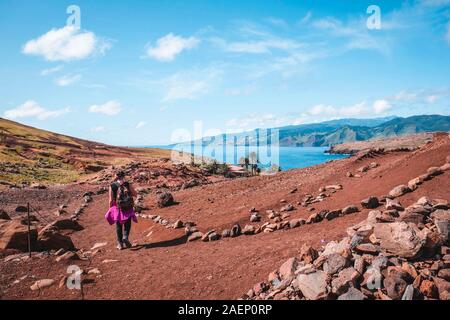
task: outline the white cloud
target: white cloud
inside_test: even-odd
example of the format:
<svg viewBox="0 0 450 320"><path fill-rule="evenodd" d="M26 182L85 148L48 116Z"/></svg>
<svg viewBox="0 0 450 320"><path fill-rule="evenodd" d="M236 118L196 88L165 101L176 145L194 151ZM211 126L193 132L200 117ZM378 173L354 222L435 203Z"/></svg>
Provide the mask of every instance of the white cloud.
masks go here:
<svg viewBox="0 0 450 320"><path fill-rule="evenodd" d="M309 112L309 114L314 115L314 116L324 114L333 115L337 114L337 112L336 108L330 105L326 105L321 104L313 106Z"/></svg>
<svg viewBox="0 0 450 320"><path fill-rule="evenodd" d="M417 99L417 93L404 90L403 90L399 92L393 97L394 99L394 100L402 102L411 102Z"/></svg>
<svg viewBox="0 0 450 320"><path fill-rule="evenodd" d="M241 131L254 129L259 128L270 128L283 126L289 123L291 119L287 119L286 117L282 117L269 113L262 114L252 113L247 116L239 118L235 118L230 120L225 123L228 128L227 132L237 132Z"/></svg>
<svg viewBox="0 0 450 320"><path fill-rule="evenodd" d="M104 130L106 129L102 126L99 126L92 128L91 131L97 133L106 131Z"/></svg>
<svg viewBox="0 0 450 320"><path fill-rule="evenodd" d="M169 34L157 40L156 45L148 47L146 52L148 56L157 60L166 62L173 61L181 52L185 50L189 50L195 48L201 41L195 37L191 37L185 38L169 33Z"/></svg>
<svg viewBox="0 0 450 320"><path fill-rule="evenodd" d="M35 55L44 57L47 61L68 61L84 59L89 57L96 53L102 54L106 51L111 48L111 43L96 36L93 32L80 30L72 26L66 26L59 29L53 29L38 38L28 41L24 46L22 50L23 54Z"/></svg>
<svg viewBox="0 0 450 320"><path fill-rule="evenodd" d="M315 21L312 23L313 27L320 31L329 33L332 36L346 40L346 50L357 49L372 49L378 51L383 54L388 54L390 51L390 44L389 39L382 36L376 36L365 27L366 25L363 19L350 20L345 23L333 17L326 17Z"/></svg>
<svg viewBox="0 0 450 320"><path fill-rule="evenodd" d="M436 95L430 95L426 97L426 101L431 104L437 101L440 98Z"/></svg>
<svg viewBox="0 0 450 320"><path fill-rule="evenodd" d="M8 110L4 112L4 117L9 119L30 118L36 118L40 120L45 120L49 118L55 118L67 113L71 111L69 107L63 109L53 110L48 110L40 105L36 102L32 100L28 100L23 104L13 109Z"/></svg>
<svg viewBox="0 0 450 320"><path fill-rule="evenodd" d="M59 65L60 66L55 66L55 67L42 70L40 74L42 76L46 76L48 75L59 71L62 70L63 66Z"/></svg>
<svg viewBox="0 0 450 320"><path fill-rule="evenodd" d="M381 100L376 100L373 104L373 109L376 114L381 114L387 111L392 108L392 106L389 101L388 101L384 99L379 99Z"/></svg>
<svg viewBox="0 0 450 320"><path fill-rule="evenodd" d="M220 38L212 38L211 42L224 50L228 52L238 53L257 54L261 54L270 53L274 49L285 51L293 50L301 47L301 44L296 41L289 39L285 39L274 37L269 38L257 40L236 42L228 42Z"/></svg>
<svg viewBox="0 0 450 320"><path fill-rule="evenodd" d="M136 126L137 129L139 129L144 127L148 124L144 121L140 121Z"/></svg>
<svg viewBox="0 0 450 320"><path fill-rule="evenodd" d="M278 18L271 17L267 19L268 22L274 26L277 27L284 29L288 29L289 27L288 23L285 20Z"/></svg>
<svg viewBox="0 0 450 320"><path fill-rule="evenodd" d="M212 68L202 69L197 69L185 71L181 71L171 76L160 81L165 91L165 94L163 98L163 102L168 102L178 100L194 100L206 94L212 90L216 83L219 80L222 73L221 69L213 67Z"/></svg>
<svg viewBox="0 0 450 320"><path fill-rule="evenodd" d="M321 104L313 106L308 112L311 116L324 116L329 118L338 116L341 117L352 117L364 115L368 113L367 105L365 101L358 103L353 105L340 107L336 107L331 105L327 105Z"/></svg>
<svg viewBox="0 0 450 320"><path fill-rule="evenodd" d="M93 113L97 113L104 114L110 116L116 115L120 113L122 109L121 106L120 102L113 100L112 100L100 105L94 105L90 106L89 111L89 112Z"/></svg>
<svg viewBox="0 0 450 320"><path fill-rule="evenodd" d="M65 75L55 80L55 83L59 86L67 86L72 84L80 80L83 77L79 74L71 75L67 74L69 75Z"/></svg>

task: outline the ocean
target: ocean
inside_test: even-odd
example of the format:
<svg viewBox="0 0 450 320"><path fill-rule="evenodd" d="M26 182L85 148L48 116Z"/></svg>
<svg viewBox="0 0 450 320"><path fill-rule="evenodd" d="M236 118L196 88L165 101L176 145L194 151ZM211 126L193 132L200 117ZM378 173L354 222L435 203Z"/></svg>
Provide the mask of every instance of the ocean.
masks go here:
<svg viewBox="0 0 450 320"><path fill-rule="evenodd" d="M260 148L257 157L261 163L260 167L270 167L270 165L275 164L281 166L281 170L286 170L298 168L303 168L324 163L328 161L340 159L348 157L348 155L334 154L326 153L327 147L280 147L275 150L268 151ZM253 152L257 153L256 147L251 147L237 146L237 147L225 150L221 147L210 150L207 148L198 148L191 150L190 146L177 146L175 149L181 151L192 152L197 156L201 157L203 152L204 157L215 159L219 162L224 162L231 164L238 164L241 157L247 156ZM158 146L158 148L173 149L173 146Z"/></svg>

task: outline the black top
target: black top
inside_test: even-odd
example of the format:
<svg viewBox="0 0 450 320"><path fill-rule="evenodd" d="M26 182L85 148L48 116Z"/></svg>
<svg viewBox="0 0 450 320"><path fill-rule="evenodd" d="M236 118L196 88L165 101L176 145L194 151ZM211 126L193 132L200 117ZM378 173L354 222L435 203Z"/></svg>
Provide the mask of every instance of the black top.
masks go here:
<svg viewBox="0 0 450 320"><path fill-rule="evenodd" d="M111 188L113 193L113 199L116 199L117 197L117 193L120 186L120 183L116 181L111 184ZM123 185L125 187L129 190L129 184L128 182L124 182Z"/></svg>

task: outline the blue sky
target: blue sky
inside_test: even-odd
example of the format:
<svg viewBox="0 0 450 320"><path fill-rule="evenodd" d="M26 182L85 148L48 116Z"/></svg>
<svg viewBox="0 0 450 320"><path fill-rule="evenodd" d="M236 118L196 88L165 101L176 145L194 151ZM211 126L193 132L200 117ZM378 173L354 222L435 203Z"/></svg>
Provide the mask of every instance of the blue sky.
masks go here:
<svg viewBox="0 0 450 320"><path fill-rule="evenodd" d="M450 0L383 1L259 0L233 1L229 0L79 1L44 0L38 1L0 0L0 72L0 116L41 128L83 138L119 145L150 145L174 142L172 138L181 133L190 133L192 138L221 131L226 132L314 122L347 117L366 118L392 115L407 116L417 114L450 114ZM381 29L367 29L367 7L377 4L381 11ZM68 5L77 5L81 11L81 29L66 25Z"/></svg>

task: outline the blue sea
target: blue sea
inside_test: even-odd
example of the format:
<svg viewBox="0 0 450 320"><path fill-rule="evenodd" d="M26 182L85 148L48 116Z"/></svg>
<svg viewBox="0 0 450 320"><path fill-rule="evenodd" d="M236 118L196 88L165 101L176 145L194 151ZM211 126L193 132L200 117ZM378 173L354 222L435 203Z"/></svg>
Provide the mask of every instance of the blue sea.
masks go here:
<svg viewBox="0 0 450 320"><path fill-rule="evenodd" d="M325 152L330 148L324 147L280 147L269 151L259 148L259 150L252 146L248 147L240 146L225 150L221 147L215 148L211 150L205 147L203 149L199 148L193 148L185 146L165 146L167 147L158 146L158 148L173 149L194 154L199 157L203 156L209 158L215 159L219 162L225 162L231 164L238 164L240 158L248 155L253 152L258 154L257 157L261 163L260 167L269 167L273 164L279 165L284 170L299 168L303 168L324 163L331 160L346 158L347 155L330 154Z"/></svg>

